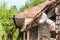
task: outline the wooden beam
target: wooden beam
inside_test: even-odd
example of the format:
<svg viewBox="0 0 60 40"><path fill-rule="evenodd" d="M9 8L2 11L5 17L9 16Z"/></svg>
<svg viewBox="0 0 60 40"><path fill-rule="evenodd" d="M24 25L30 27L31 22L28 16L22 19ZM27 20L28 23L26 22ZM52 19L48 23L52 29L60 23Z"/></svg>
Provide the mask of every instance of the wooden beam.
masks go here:
<svg viewBox="0 0 60 40"><path fill-rule="evenodd" d="M27 32L27 40L29 40L30 36L29 33L29 29Z"/></svg>
<svg viewBox="0 0 60 40"><path fill-rule="evenodd" d="M48 11L47 9L46 12L48 16L48 18L50 18L55 15L56 15L55 12L56 5L57 7L60 3L60 2L57 2L54 4L49 8L48 7Z"/></svg>
<svg viewBox="0 0 60 40"><path fill-rule="evenodd" d="M39 28L38 29L38 40L41 40L41 34Z"/></svg>
<svg viewBox="0 0 60 40"><path fill-rule="evenodd" d="M25 31L23 34L23 40L25 40Z"/></svg>

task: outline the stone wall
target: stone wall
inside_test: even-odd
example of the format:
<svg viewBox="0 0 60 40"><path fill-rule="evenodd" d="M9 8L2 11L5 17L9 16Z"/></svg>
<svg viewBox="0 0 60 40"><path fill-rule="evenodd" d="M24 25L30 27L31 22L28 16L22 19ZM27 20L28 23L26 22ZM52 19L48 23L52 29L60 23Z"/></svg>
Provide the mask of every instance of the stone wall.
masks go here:
<svg viewBox="0 0 60 40"><path fill-rule="evenodd" d="M60 30L60 16L56 16L56 30Z"/></svg>
<svg viewBox="0 0 60 40"><path fill-rule="evenodd" d="M60 15L56 16L56 31L57 35L56 36L56 40L60 40Z"/></svg>

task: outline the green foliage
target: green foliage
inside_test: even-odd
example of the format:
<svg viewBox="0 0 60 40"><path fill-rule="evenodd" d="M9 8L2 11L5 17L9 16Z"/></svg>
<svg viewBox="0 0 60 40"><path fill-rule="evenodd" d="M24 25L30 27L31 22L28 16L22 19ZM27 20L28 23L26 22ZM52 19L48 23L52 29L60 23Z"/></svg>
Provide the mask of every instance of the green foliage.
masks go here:
<svg viewBox="0 0 60 40"><path fill-rule="evenodd" d="M9 9L8 10L5 3L4 3L0 5L0 30L4 30L6 35L6 32L14 27L13 21L12 18L13 15L18 12L15 6L14 6ZM6 39L6 36L5 37Z"/></svg>
<svg viewBox="0 0 60 40"><path fill-rule="evenodd" d="M29 2L28 0L25 4L25 6L22 6L20 9L20 11L23 11L33 6L29 3Z"/></svg>
<svg viewBox="0 0 60 40"><path fill-rule="evenodd" d="M45 2L45 0L30 0L26 2L25 5L20 8L20 11L23 11L33 6L36 6L41 3Z"/></svg>
<svg viewBox="0 0 60 40"><path fill-rule="evenodd" d="M18 29L14 32L13 37L13 39L17 39L19 31L18 33Z"/></svg>
<svg viewBox="0 0 60 40"><path fill-rule="evenodd" d="M0 6L0 19L2 22L1 21L2 25L3 26L5 31L9 30L9 28L13 26L13 24L12 15L16 13L17 11L18 10L14 7L12 7L12 8L8 10L5 5L6 4L4 4Z"/></svg>
<svg viewBox="0 0 60 40"><path fill-rule="evenodd" d="M35 6L43 2L45 2L45 0L30 0L32 5Z"/></svg>

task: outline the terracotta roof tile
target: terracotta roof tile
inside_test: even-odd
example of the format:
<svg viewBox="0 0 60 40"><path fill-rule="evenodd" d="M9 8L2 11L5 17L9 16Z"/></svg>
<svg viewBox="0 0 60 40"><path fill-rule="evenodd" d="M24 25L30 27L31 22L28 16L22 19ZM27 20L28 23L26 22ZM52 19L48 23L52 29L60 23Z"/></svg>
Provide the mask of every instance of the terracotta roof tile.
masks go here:
<svg viewBox="0 0 60 40"><path fill-rule="evenodd" d="M40 4L39 5L28 9L23 12L16 14L16 17L19 17L22 18L20 17L25 18L32 18L33 17L43 9L42 7L44 7L44 3Z"/></svg>
<svg viewBox="0 0 60 40"><path fill-rule="evenodd" d="M21 18L21 17L24 18L31 18L35 16L36 16L36 14L40 12L41 10L42 12L42 8L43 10L46 6L52 4L50 3L54 3L54 1L47 1L44 3L42 3L34 7L28 9L23 12L16 14L15 17L16 19L16 17Z"/></svg>

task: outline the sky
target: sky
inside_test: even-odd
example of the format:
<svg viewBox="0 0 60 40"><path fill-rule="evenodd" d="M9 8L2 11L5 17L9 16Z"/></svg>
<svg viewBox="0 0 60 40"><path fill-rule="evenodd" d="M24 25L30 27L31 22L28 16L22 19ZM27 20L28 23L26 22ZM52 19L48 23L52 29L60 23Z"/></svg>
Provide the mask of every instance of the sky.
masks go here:
<svg viewBox="0 0 60 40"><path fill-rule="evenodd" d="M14 5L15 5L18 10L21 6L25 5L25 2L28 0L0 0L0 4L4 2L5 2L8 8L9 8Z"/></svg>

